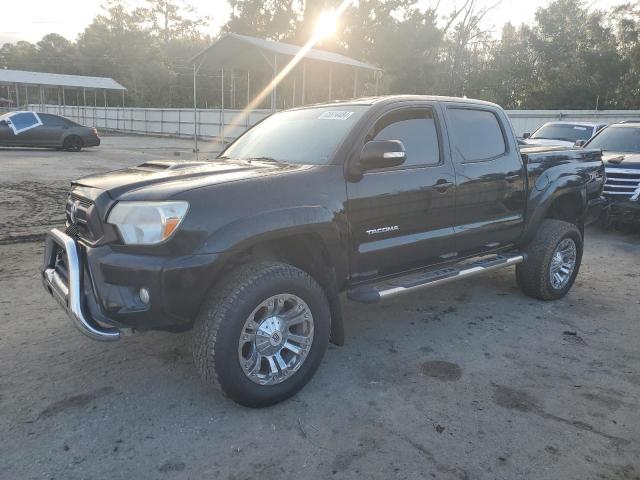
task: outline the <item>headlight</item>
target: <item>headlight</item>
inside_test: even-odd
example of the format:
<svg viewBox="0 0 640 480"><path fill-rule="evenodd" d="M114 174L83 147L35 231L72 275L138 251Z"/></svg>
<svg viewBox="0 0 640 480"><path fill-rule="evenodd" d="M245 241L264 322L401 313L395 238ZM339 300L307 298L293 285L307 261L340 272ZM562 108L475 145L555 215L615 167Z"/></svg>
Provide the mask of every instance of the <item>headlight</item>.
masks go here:
<svg viewBox="0 0 640 480"><path fill-rule="evenodd" d="M177 229L182 221L188 209L188 202L182 201L151 202L141 201L123 201L116 204L108 215L107 222L117 227L125 244L149 245L156 244L168 239Z"/></svg>

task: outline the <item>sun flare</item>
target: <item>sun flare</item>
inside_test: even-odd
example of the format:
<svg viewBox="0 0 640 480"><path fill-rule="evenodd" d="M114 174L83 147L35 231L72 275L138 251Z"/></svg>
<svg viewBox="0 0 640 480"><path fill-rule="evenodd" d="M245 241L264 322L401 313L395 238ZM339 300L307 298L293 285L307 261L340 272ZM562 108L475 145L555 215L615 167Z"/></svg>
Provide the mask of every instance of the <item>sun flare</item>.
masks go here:
<svg viewBox="0 0 640 480"><path fill-rule="evenodd" d="M337 25L337 14L333 11L324 11L320 16L317 22L316 27L316 33L317 37L321 39L330 37L334 35L336 31Z"/></svg>

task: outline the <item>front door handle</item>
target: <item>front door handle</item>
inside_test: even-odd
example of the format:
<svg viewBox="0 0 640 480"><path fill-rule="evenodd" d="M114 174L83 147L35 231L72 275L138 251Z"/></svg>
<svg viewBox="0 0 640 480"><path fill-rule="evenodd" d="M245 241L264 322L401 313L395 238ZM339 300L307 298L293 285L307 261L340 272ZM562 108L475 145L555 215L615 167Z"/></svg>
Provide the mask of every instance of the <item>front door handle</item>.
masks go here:
<svg viewBox="0 0 640 480"><path fill-rule="evenodd" d="M520 178L522 176L519 174L516 174L512 175L508 175L504 177L506 181L511 182Z"/></svg>
<svg viewBox="0 0 640 480"><path fill-rule="evenodd" d="M448 190L452 185L453 187L453 183L445 179L439 179L436 183L434 187L437 192L443 193Z"/></svg>

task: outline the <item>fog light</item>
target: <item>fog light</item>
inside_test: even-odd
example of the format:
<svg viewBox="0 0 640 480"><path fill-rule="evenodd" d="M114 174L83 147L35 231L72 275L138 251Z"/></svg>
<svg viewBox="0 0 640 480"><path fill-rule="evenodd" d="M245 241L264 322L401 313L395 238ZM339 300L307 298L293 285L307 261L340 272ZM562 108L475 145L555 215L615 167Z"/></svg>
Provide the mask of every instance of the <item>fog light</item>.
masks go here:
<svg viewBox="0 0 640 480"><path fill-rule="evenodd" d="M145 288L141 288L139 291L139 297L141 301L145 305L149 303L150 299L150 295L149 291Z"/></svg>

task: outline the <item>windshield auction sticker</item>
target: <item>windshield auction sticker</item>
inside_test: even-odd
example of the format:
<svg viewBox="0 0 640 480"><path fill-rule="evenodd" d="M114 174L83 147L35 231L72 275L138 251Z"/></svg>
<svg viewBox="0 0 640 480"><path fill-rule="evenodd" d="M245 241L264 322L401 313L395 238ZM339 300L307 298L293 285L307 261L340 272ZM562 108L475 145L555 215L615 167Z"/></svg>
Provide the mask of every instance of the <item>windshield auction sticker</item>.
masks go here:
<svg viewBox="0 0 640 480"><path fill-rule="evenodd" d="M317 118L327 120L346 120L351 117L355 113L352 111L325 111Z"/></svg>

